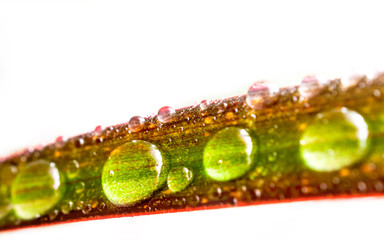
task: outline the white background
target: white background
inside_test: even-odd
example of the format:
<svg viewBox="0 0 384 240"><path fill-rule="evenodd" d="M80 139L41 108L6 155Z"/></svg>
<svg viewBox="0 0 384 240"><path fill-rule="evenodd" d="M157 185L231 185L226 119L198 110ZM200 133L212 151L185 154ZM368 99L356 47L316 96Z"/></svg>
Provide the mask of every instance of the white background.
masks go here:
<svg viewBox="0 0 384 240"><path fill-rule="evenodd" d="M134 115L150 115L165 105L181 107L206 99L222 98L245 93L252 82L261 78L269 79L281 85L297 83L307 74L322 74L326 76L339 76L348 71L382 66L384 53L383 12L380 1L217 1L128 1L86 0L38 1L0 0L0 155L4 156L22 148L51 142L59 135L70 136L89 131L98 125L106 126L126 122ZM361 199L344 201L326 201L271 205L96 221L11 232L0 235L1 239L11 238L22 239L81 239L153 239L157 238L178 239L275 239L279 238L300 239L366 239L381 239L383 234L381 222L384 204L382 199Z"/></svg>

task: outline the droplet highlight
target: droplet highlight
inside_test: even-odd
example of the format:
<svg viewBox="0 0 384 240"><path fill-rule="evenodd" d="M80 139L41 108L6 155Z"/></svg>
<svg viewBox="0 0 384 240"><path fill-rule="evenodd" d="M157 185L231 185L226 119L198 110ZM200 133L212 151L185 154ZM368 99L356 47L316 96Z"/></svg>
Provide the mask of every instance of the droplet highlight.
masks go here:
<svg viewBox="0 0 384 240"><path fill-rule="evenodd" d="M256 145L247 130L235 127L229 127L219 131L219 132L215 134L213 138L209 140L204 150L203 158L203 162L206 174L211 178L218 181L229 181L241 177L251 168L252 162L256 148Z"/></svg>
<svg viewBox="0 0 384 240"><path fill-rule="evenodd" d="M366 154L368 146L368 127L363 117L357 112L345 108L341 108L326 112L320 113L316 116L312 123L309 124L303 134L300 141L300 153L303 160L306 165L313 170L318 171L332 171L339 170L344 167L352 165L358 161Z"/></svg>
<svg viewBox="0 0 384 240"><path fill-rule="evenodd" d="M16 177L12 185L11 194L11 199L16 215L22 219L34 219L47 212L58 203L62 196L65 188L62 185L62 176L54 163L44 160L39 160L27 164L19 173Z"/></svg>
<svg viewBox="0 0 384 240"><path fill-rule="evenodd" d="M178 192L183 190L191 183L193 179L193 175L192 171L185 167L180 166L175 168L171 169L168 175L167 184L169 189L173 192Z"/></svg>
<svg viewBox="0 0 384 240"><path fill-rule="evenodd" d="M134 140L123 145L113 150L104 166L102 176L102 184L105 195L111 202L119 206L128 206L150 197L166 180L166 174L167 163L158 149L155 145L146 141Z"/></svg>

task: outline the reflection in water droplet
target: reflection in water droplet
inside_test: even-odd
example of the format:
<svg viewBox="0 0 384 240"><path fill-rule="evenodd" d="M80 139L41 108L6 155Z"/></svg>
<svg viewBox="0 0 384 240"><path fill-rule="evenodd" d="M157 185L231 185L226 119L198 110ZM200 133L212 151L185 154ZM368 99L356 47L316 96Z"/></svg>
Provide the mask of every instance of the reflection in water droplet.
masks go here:
<svg viewBox="0 0 384 240"><path fill-rule="evenodd" d="M8 215L12 207L11 202L11 188L12 182L16 176L17 170L16 166L7 163L3 163L0 167L0 219Z"/></svg>
<svg viewBox="0 0 384 240"><path fill-rule="evenodd" d="M175 168L174 168L169 172L167 182L168 187L172 192L176 192L184 190L192 181L193 175L192 171L185 167L180 166Z"/></svg>
<svg viewBox="0 0 384 240"><path fill-rule="evenodd" d="M235 127L229 127L219 131L207 144L204 150L203 162L207 175L211 178L218 181L227 181L235 179L245 174L251 167L253 155L256 146L252 140L247 130Z"/></svg>
<svg viewBox="0 0 384 240"><path fill-rule="evenodd" d="M359 113L344 108L318 114L312 123L306 129L300 141L300 149L302 158L308 167L316 171L334 171L353 164L362 158L366 153L368 146L368 127L363 117Z"/></svg>
<svg viewBox="0 0 384 240"><path fill-rule="evenodd" d="M129 130L133 132L137 132L141 130L144 126L145 120L143 117L137 116L135 116L131 118L128 123Z"/></svg>
<svg viewBox="0 0 384 240"><path fill-rule="evenodd" d="M270 104L277 98L278 92L278 88L271 84L267 84L263 82L258 81L260 82L255 82L249 89L247 94L246 101L249 106L255 109L261 109L266 105Z"/></svg>
<svg viewBox="0 0 384 240"><path fill-rule="evenodd" d="M17 216L23 219L32 219L40 215L45 213L59 202L64 192L64 188L61 183L62 181L60 172L55 166L48 161L44 160L39 160L27 164L19 173L16 177L12 185L11 194L11 199Z"/></svg>
<svg viewBox="0 0 384 240"><path fill-rule="evenodd" d="M104 192L108 199L113 203L120 206L127 206L138 202L151 196L153 192L159 188L166 180L165 169L168 167L160 152L155 145L145 141L138 140L126 143L112 151L107 161L104 166L102 176L102 184ZM112 172L114 173L113 175L109 174Z"/></svg>
<svg viewBox="0 0 384 240"><path fill-rule="evenodd" d="M168 122L172 120L174 113L175 115L175 111L172 107L166 106L161 108L160 108L158 112L158 117L157 115L158 120L162 123L164 123Z"/></svg>

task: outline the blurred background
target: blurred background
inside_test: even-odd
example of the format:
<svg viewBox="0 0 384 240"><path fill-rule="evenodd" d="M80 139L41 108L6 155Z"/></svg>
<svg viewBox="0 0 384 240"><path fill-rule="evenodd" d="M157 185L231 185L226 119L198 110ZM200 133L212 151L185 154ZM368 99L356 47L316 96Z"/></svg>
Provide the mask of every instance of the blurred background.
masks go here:
<svg viewBox="0 0 384 240"><path fill-rule="evenodd" d="M191 105L202 100L228 97L246 93L248 88L255 80L266 79L283 86L299 83L304 76L312 73L334 78L352 71L369 71L376 68L383 69L384 43L382 1L224 1L200 0L190 1L40 0L0 0L0 156L5 156L23 148L53 142L55 138L62 135L68 137L93 130L97 125L108 126L126 122L134 115L146 116L157 112L160 107L167 105L177 108ZM297 239L380 238L382 233L380 220L384 210L384 199L357 199L294 203L136 217L86 222L0 233L0 239L66 239L70 238L159 239L228 239L239 238L260 239L293 238Z"/></svg>

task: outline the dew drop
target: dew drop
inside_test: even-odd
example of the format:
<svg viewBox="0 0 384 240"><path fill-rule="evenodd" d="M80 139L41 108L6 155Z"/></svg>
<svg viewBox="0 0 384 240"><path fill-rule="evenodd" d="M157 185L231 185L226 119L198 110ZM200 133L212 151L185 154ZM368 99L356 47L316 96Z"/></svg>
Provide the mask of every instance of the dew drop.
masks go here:
<svg viewBox="0 0 384 240"><path fill-rule="evenodd" d="M145 120L143 117L137 116L135 116L131 118L128 123L129 130L133 132L137 132L141 130L144 126Z"/></svg>
<svg viewBox="0 0 384 240"><path fill-rule="evenodd" d="M339 170L344 167L352 165L358 161L366 154L368 146L368 128L367 124L362 116L356 112L345 108L342 108L318 114L313 121L304 132L300 142L300 148L301 156L306 165L313 170L318 171L332 171Z"/></svg>
<svg viewBox="0 0 384 240"><path fill-rule="evenodd" d="M78 194L82 193L85 189L85 183L83 182L78 182L75 186L75 190L77 194Z"/></svg>
<svg viewBox="0 0 384 240"><path fill-rule="evenodd" d="M185 167L180 166L172 169L170 171L168 175L167 184L169 189L173 192L178 192L184 190L192 181L193 177L193 173L189 169Z"/></svg>
<svg viewBox="0 0 384 240"><path fill-rule="evenodd" d="M301 99L306 100L310 99L318 93L321 87L325 83L324 80L319 79L317 76L306 76L302 81L298 89L299 92L301 96Z"/></svg>
<svg viewBox="0 0 384 240"><path fill-rule="evenodd" d="M16 177L12 185L11 194L11 200L17 216L22 219L32 219L40 215L44 214L58 203L62 196L64 191L64 186L62 186L62 176L56 166L51 164L51 162L44 160L37 160L26 165L19 173Z"/></svg>
<svg viewBox="0 0 384 240"><path fill-rule="evenodd" d="M71 161L69 161L69 162L66 166L65 171L68 178L71 179L75 178L78 175L79 171L79 163L75 159Z"/></svg>
<svg viewBox="0 0 384 240"><path fill-rule="evenodd" d="M1 219L8 215L8 214L12 208L11 199L11 188L12 182L16 176L17 170L16 166L7 163L3 163L0 167L0 219Z"/></svg>
<svg viewBox="0 0 384 240"><path fill-rule="evenodd" d="M200 104L199 106L201 110L201 111L205 111L208 107L208 101L207 100L203 100Z"/></svg>
<svg viewBox="0 0 384 240"><path fill-rule="evenodd" d="M204 149L203 162L206 174L211 178L218 181L229 181L243 176L250 168L252 164L252 160L256 146L247 130L235 127L229 127L221 130L211 138Z"/></svg>
<svg viewBox="0 0 384 240"><path fill-rule="evenodd" d="M340 79L342 87L345 91L348 88L356 86L363 80L367 77L366 76L362 74L357 73L353 73L345 76Z"/></svg>
<svg viewBox="0 0 384 240"><path fill-rule="evenodd" d="M259 81L253 84L249 89L246 97L246 101L249 106L255 109L261 109L265 106L272 103L277 97L279 89L273 85L271 84L266 84L265 82Z"/></svg>
<svg viewBox="0 0 384 240"><path fill-rule="evenodd" d="M104 166L102 176L102 184L104 192L108 199L113 203L119 206L128 206L150 197L166 180L166 174L167 163L163 158L161 153L156 146L148 142L139 140L134 140L123 145L113 150Z"/></svg>
<svg viewBox="0 0 384 240"><path fill-rule="evenodd" d="M64 214L68 214L72 211L73 207L73 202L71 201L65 201L61 207L61 212Z"/></svg>
<svg viewBox="0 0 384 240"><path fill-rule="evenodd" d="M162 123L166 123L172 120L173 117L175 113L175 111L172 107L166 106L161 108L160 108L158 112L158 117L157 115L158 120Z"/></svg>

